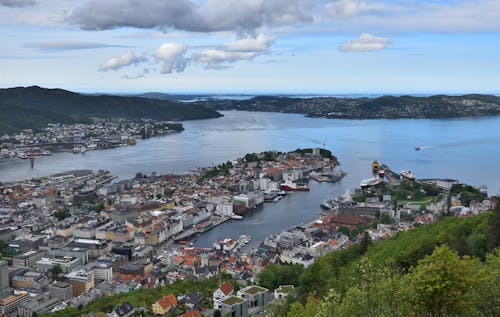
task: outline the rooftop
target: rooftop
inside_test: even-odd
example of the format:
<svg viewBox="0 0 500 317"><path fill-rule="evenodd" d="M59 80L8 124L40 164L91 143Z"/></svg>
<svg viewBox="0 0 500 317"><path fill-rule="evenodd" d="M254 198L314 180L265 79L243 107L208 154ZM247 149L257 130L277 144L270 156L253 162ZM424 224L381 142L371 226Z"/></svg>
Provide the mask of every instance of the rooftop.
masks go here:
<svg viewBox="0 0 500 317"><path fill-rule="evenodd" d="M231 296L222 300L221 303L228 305L234 305L240 303L244 303L245 301L245 300L239 297L235 296Z"/></svg>
<svg viewBox="0 0 500 317"><path fill-rule="evenodd" d="M259 286L250 286L240 290L245 293L253 295L267 291L267 289Z"/></svg>

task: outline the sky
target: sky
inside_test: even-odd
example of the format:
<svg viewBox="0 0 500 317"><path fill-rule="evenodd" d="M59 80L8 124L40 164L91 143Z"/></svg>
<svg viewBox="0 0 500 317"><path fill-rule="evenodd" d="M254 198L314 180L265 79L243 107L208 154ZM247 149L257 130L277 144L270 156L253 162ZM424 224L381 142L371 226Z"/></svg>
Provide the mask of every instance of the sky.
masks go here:
<svg viewBox="0 0 500 317"><path fill-rule="evenodd" d="M500 0L204 0L0 0L0 88L35 85L84 92L137 93L141 92L194 93L380 94L490 93L500 95Z"/></svg>

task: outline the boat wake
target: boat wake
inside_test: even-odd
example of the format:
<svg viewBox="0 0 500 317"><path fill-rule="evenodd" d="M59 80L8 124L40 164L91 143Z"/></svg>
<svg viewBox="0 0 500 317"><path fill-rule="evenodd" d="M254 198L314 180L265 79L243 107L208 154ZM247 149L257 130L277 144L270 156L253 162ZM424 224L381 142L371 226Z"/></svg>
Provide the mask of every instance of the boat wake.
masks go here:
<svg viewBox="0 0 500 317"><path fill-rule="evenodd" d="M497 137L493 138L481 139L471 140L467 140L456 142L432 145L422 146L416 146L415 149L416 151L435 148L439 148L454 147L471 145L482 144L490 144L499 143L500 141L500 137Z"/></svg>

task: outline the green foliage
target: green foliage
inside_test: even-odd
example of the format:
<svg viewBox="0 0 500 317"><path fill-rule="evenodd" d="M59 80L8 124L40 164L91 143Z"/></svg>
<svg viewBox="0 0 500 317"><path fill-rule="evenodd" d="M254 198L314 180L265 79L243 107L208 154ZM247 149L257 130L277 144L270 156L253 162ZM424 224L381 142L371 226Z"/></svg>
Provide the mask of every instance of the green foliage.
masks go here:
<svg viewBox="0 0 500 317"><path fill-rule="evenodd" d="M245 161L248 162L259 162L260 160L257 154L253 153L249 153L244 156Z"/></svg>
<svg viewBox="0 0 500 317"><path fill-rule="evenodd" d="M219 281L219 277L215 277L198 282L190 280L179 280L171 284L150 289L146 288L140 288L127 293L122 293L97 299L84 306L80 309L69 307L63 310L53 313L47 313L42 316L65 317L75 317L92 312L110 312L117 306L127 300L133 307L144 307L149 308L155 302L162 297L170 293L176 295L183 294L194 291L200 291L206 299L211 299L213 291L218 287L219 282L232 281L229 275L224 274Z"/></svg>
<svg viewBox="0 0 500 317"><path fill-rule="evenodd" d="M403 181L392 193L392 201L401 203L406 201L410 201L417 204L427 205L435 200L438 195L441 194L442 190L434 185L416 182L417 181Z"/></svg>
<svg viewBox="0 0 500 317"><path fill-rule="evenodd" d="M54 265L52 268L51 272L53 277L57 277L58 275L62 273L62 269L61 266L57 265Z"/></svg>
<svg viewBox="0 0 500 317"><path fill-rule="evenodd" d="M304 270L303 265L283 265L269 264L259 273L258 278L259 285L267 288L272 291L277 288L281 285L298 285L299 276L300 277Z"/></svg>
<svg viewBox="0 0 500 317"><path fill-rule="evenodd" d="M299 279L298 293L300 298L304 300L306 295L315 290L319 296L325 296L329 289L333 288L340 293L344 293L349 285L349 277L353 275L353 270L362 256L371 260L374 265L381 265L389 261L403 272L407 272L412 266L416 266L419 260L432 253L435 247L442 244L447 244L461 255L469 255L484 258L489 249L486 244L488 237L488 220L489 214L485 213L472 218L445 217L435 223L427 225L405 232L398 232L395 237L375 243L362 249L360 244L355 244L341 251L329 253L319 259L312 265L306 269ZM362 253L366 248L366 253Z"/></svg>
<svg viewBox="0 0 500 317"><path fill-rule="evenodd" d="M67 218L71 216L69 209L65 208L60 210L59 210L55 212L54 213L53 215L60 221Z"/></svg>
<svg viewBox="0 0 500 317"><path fill-rule="evenodd" d="M371 244L371 238L369 234L365 231L362 238L360 242L360 252L363 254L367 252L368 248Z"/></svg>
<svg viewBox="0 0 500 317"><path fill-rule="evenodd" d="M323 158L332 159L333 157L331 151L321 148L320 149L320 154ZM300 153L302 155L309 153L311 154L313 153L313 149L311 148L308 148L304 149L297 149L294 151L292 152L296 153Z"/></svg>
<svg viewBox="0 0 500 317"><path fill-rule="evenodd" d="M491 216L488 221L488 232L489 238L488 240L489 248L495 248L500 247L500 202L499 204L498 202L496 207L493 211Z"/></svg>
<svg viewBox="0 0 500 317"><path fill-rule="evenodd" d="M459 184L455 184L451 187L450 192L450 196L459 196L460 201L462 205L467 206L469 206L470 202L474 200L477 201L481 201L485 198L484 197L480 190L474 187L469 185Z"/></svg>
<svg viewBox="0 0 500 317"><path fill-rule="evenodd" d="M121 117L130 119L145 118L159 120L189 120L221 117L220 113L206 108L202 106L188 103L182 103L166 100L156 100L144 98L104 95L84 95L59 89L46 89L34 86L25 88L21 87L6 89L0 89L0 128L0 132L14 132L23 128L30 128L41 129L49 123L71 123L78 122L90 117Z"/></svg>
<svg viewBox="0 0 500 317"><path fill-rule="evenodd" d="M474 263L470 257L460 258L457 252L451 250L448 246L444 245L436 248L432 254L419 261L418 265L411 268L409 273L405 277L408 287L409 294L408 298L413 306L413 310L419 315L443 316L456 315L461 312L468 310L471 306L472 302L468 300L466 294L470 288L474 288L478 282L473 271Z"/></svg>

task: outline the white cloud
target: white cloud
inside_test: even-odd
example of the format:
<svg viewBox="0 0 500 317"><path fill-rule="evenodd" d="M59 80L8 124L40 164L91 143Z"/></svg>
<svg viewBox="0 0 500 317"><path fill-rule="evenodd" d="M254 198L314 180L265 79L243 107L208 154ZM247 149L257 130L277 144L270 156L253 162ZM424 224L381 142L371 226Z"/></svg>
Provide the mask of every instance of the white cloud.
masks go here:
<svg viewBox="0 0 500 317"><path fill-rule="evenodd" d="M100 71L117 70L124 67L135 64L138 64L147 60L146 59L145 57L137 57L133 52L129 50L121 55L120 56L111 58L103 64L101 65L99 69Z"/></svg>
<svg viewBox="0 0 500 317"><path fill-rule="evenodd" d="M1 6L12 7L23 7L32 6L36 4L36 1L34 0L0 0L0 4Z"/></svg>
<svg viewBox="0 0 500 317"><path fill-rule="evenodd" d="M192 59L197 62L204 64L206 69L223 69L228 67L227 63L231 64L241 60L250 60L259 55L267 53L275 38L276 37L264 34L260 34L254 37L249 37L238 39L228 43L223 48L209 48L197 53L192 54Z"/></svg>
<svg viewBox="0 0 500 317"><path fill-rule="evenodd" d="M381 50L385 48L392 43L389 38L377 37L367 33L365 33L357 38L346 42L340 45L339 49L344 52L367 52Z"/></svg>
<svg viewBox="0 0 500 317"><path fill-rule="evenodd" d="M227 44L227 51L253 52L260 52L267 51L270 46L274 41L276 37L264 34L260 34L254 38L250 37L236 40Z"/></svg>
<svg viewBox="0 0 500 317"><path fill-rule="evenodd" d="M189 61L185 56L184 56L187 50L187 46L183 44L175 43L164 43L156 50L155 54L156 60L163 62L161 73L168 74L174 71L179 72L183 72Z"/></svg>

